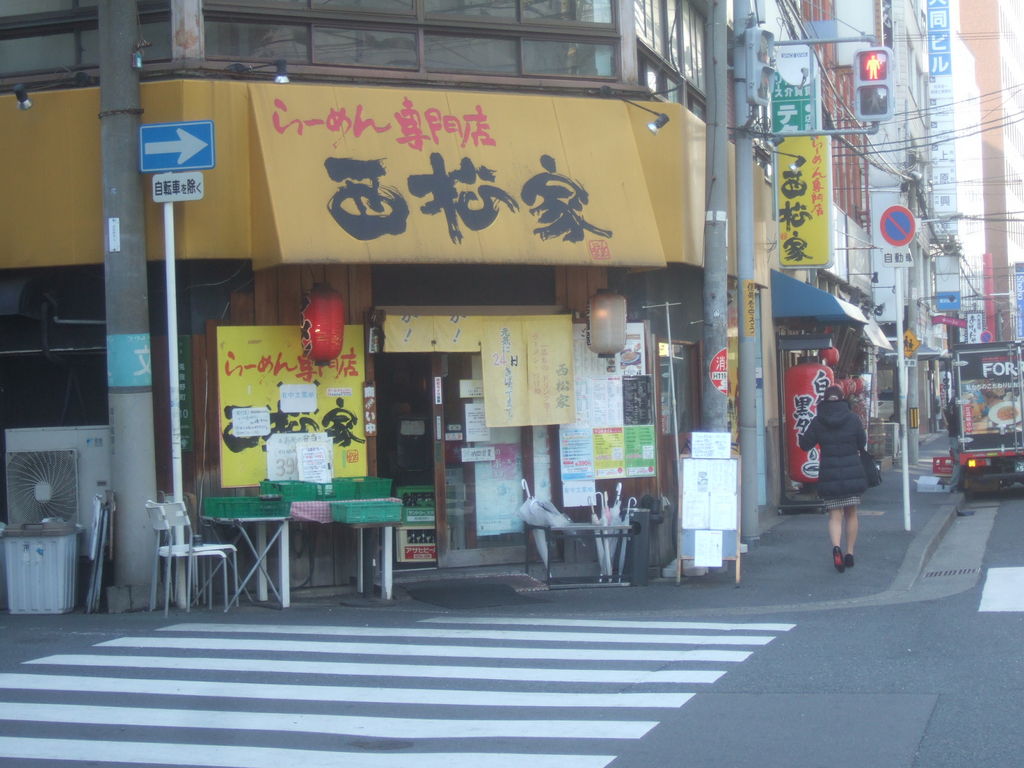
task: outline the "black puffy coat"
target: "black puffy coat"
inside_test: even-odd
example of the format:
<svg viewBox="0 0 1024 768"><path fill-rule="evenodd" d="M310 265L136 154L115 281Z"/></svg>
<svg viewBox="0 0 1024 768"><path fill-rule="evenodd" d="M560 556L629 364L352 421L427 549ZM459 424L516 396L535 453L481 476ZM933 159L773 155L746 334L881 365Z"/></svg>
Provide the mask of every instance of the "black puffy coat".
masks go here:
<svg viewBox="0 0 1024 768"><path fill-rule="evenodd" d="M868 487L860 457L860 451L865 448L867 440L866 433L859 417L853 413L847 401L823 401L818 404L816 415L798 441L802 450L809 451L817 444L820 448L819 469L817 485L818 496L824 499L831 499L861 495Z"/></svg>

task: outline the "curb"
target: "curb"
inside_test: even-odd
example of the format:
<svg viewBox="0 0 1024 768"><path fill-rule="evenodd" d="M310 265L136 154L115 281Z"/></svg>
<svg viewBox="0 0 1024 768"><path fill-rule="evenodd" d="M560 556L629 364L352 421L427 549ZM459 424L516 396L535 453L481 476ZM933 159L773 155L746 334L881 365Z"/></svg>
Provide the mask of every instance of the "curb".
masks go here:
<svg viewBox="0 0 1024 768"><path fill-rule="evenodd" d="M882 595L888 592L906 592L912 588L932 555L956 517L962 500L962 494L955 494L926 525L919 535L912 540L902 563L890 587Z"/></svg>

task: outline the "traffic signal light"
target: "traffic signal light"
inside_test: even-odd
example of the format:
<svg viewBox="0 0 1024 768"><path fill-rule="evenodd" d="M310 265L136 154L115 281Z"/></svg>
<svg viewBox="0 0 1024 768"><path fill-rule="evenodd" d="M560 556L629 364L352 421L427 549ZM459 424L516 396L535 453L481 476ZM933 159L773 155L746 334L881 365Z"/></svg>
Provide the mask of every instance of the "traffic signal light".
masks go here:
<svg viewBox="0 0 1024 768"><path fill-rule="evenodd" d="M750 27L744 31L744 54L747 102L752 105L767 106L770 102L775 74L773 63L774 36L771 32L755 27Z"/></svg>
<svg viewBox="0 0 1024 768"><path fill-rule="evenodd" d="M854 54L853 71L854 103L854 112L856 119L862 122L880 122L889 120L894 116L893 67L894 62L892 49L885 47L876 47L858 51Z"/></svg>

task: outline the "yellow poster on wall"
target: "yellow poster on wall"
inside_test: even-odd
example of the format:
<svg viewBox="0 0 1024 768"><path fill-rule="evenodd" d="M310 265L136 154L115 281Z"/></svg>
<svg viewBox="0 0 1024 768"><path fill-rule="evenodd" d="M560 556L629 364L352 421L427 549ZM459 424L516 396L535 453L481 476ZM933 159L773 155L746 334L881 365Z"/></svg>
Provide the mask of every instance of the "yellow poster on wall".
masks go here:
<svg viewBox="0 0 1024 768"><path fill-rule="evenodd" d="M777 164L781 171L776 175L777 208L779 232L779 258L781 268L796 269L827 267L832 264L832 232L831 145L829 136L789 137L779 144Z"/></svg>
<svg viewBox="0 0 1024 768"><path fill-rule="evenodd" d="M277 435L319 434L327 436L333 449L333 477L364 476L367 471L362 387L365 380L365 363L362 345L363 326L346 326L342 354L328 365L318 366L302 356L298 325L283 326L235 326L217 328L217 346L220 428L221 483L224 488L253 486L268 477L268 440Z"/></svg>

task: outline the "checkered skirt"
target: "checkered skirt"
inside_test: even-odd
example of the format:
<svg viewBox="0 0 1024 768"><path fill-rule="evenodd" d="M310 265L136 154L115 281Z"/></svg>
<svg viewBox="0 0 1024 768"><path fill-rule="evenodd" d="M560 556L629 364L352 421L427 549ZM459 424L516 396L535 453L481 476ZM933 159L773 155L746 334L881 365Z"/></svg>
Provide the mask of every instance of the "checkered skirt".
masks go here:
<svg viewBox="0 0 1024 768"><path fill-rule="evenodd" d="M847 506L858 506L861 502L861 497L854 495L851 495L843 497L824 499L824 505L826 510L841 509Z"/></svg>

